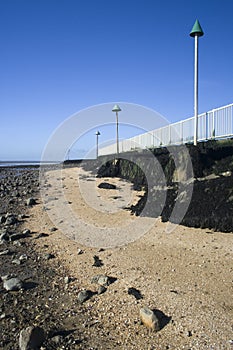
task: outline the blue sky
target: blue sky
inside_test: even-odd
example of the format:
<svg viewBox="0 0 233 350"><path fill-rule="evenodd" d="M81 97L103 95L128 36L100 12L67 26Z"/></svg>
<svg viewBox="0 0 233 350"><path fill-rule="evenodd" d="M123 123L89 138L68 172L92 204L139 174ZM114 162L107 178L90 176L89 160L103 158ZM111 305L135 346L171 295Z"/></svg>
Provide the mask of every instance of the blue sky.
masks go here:
<svg viewBox="0 0 233 350"><path fill-rule="evenodd" d="M117 0L0 0L0 43L1 47L0 82L0 117L1 123L0 160L25 159L40 159L41 153L50 136L59 125L70 116L83 109L97 104L119 101L139 104L155 110L172 122L193 116L193 64L194 40L188 35L197 17L205 33L199 42L199 113L233 102L233 46L232 42L233 32L233 0L197 0L193 1L181 0ZM81 147L87 149L93 146L95 139L90 136ZM110 111L109 122L114 122L114 117Z"/></svg>

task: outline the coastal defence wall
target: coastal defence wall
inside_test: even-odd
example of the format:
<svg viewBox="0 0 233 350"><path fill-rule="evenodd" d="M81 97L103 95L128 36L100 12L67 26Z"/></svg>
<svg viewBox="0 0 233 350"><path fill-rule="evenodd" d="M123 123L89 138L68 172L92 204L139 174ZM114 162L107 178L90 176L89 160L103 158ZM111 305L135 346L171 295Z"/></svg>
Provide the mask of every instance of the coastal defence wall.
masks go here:
<svg viewBox="0 0 233 350"><path fill-rule="evenodd" d="M114 158L114 156L103 156L95 161L95 168L98 168L98 177L111 177L118 176L129 180L132 182L135 189L144 189L145 193L136 205L128 208L137 215L156 217L160 216L163 222L169 221L192 227L206 228L224 232L233 232L233 139L212 141L200 143L196 146L189 144L185 146L175 146L167 148L159 148L121 154L119 159ZM186 213L180 221L179 210L174 213L175 206L180 209L184 208Z"/></svg>

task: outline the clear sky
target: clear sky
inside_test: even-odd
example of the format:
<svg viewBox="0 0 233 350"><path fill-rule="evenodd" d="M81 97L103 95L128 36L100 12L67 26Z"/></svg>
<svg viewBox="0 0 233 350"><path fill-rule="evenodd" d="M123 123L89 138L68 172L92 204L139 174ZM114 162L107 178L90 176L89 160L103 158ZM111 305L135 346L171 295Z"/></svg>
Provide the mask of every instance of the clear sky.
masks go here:
<svg viewBox="0 0 233 350"><path fill-rule="evenodd" d="M116 0L0 0L0 42L1 48L0 71L0 160L25 159L40 159L41 153L53 131L68 117L85 108L104 103L121 101L139 104L155 110L172 122L193 116L193 68L194 40L188 35L197 17L205 34L199 41L199 113L233 102L233 0ZM83 148L93 147L95 140L90 137ZM114 123L114 117L110 109L109 120Z"/></svg>

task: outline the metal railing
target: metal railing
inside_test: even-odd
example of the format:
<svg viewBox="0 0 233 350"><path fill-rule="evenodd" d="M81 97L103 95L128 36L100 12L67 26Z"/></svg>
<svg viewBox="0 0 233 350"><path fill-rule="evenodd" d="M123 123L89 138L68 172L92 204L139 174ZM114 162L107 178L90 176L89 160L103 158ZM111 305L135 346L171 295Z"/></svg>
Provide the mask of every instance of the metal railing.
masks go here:
<svg viewBox="0 0 233 350"><path fill-rule="evenodd" d="M119 142L119 151L120 153L138 149L154 148L163 146L176 145L188 143L193 143L194 139L194 117L189 118L151 131ZM213 139L227 138L233 136L233 103L219 108L213 109L205 113L198 115L198 142ZM99 155L116 154L116 143L99 149Z"/></svg>

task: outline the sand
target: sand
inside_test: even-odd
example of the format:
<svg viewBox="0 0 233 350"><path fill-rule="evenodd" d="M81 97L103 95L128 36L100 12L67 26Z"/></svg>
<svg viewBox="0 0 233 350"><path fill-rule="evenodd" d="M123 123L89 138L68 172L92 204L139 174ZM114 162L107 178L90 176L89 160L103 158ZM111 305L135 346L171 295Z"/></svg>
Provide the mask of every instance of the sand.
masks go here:
<svg viewBox="0 0 233 350"><path fill-rule="evenodd" d="M49 171L46 181L42 181L45 187L37 205L30 209L30 218L24 225L32 231L49 234L34 242L39 253L46 251L54 254L58 263L66 268L72 280L67 287L73 302L69 306L86 314L88 326L82 328L83 335L88 339L89 349L199 349L233 349L233 266L232 262L233 250L233 234L190 228L176 225L171 233L167 233L168 224L156 219L136 217L124 208L137 201L142 193L133 190L131 184L121 179L96 179L93 175L78 168L71 168L61 171ZM95 291L97 287L90 282L92 276L103 273L116 279L103 294L94 296L80 306L77 301L77 293L83 289ZM153 333L140 323L139 309L145 305L155 310L161 321L161 330ZM80 320L70 315L64 322L65 328L75 328ZM98 189L98 183L105 182L116 184L117 190ZM138 300L128 292L128 288L135 288L142 297ZM100 267L93 267L94 255L98 256L104 264ZM83 349L82 345L74 345L74 349ZM78 254L80 248L84 253Z"/></svg>

